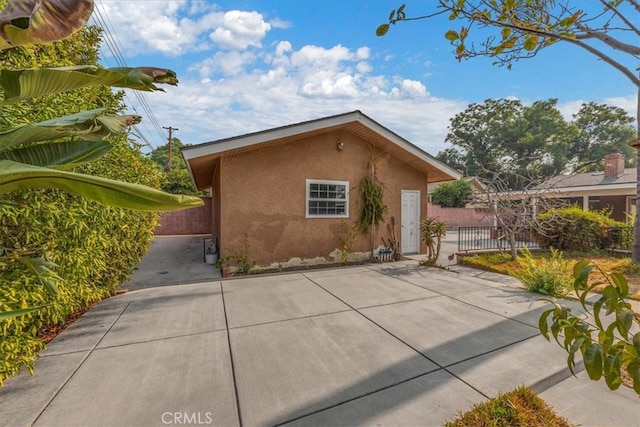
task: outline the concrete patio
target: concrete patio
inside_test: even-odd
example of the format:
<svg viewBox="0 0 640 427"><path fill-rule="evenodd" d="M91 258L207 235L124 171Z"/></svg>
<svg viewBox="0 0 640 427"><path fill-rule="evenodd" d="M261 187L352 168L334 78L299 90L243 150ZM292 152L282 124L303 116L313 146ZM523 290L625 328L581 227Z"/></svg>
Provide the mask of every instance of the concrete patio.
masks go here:
<svg viewBox="0 0 640 427"><path fill-rule="evenodd" d="M36 375L11 378L0 391L0 426L88 426L146 426L173 424L232 426L279 425L439 425L474 404L523 384L533 388L562 415L581 425L632 425L640 416L640 401L629 388L612 393L601 384L571 377L566 366L566 353L554 343L548 343L539 335L536 324L543 307L536 296L511 285L441 269L420 267L415 260L395 263L246 277L136 290L104 301L83 316L50 344L37 364Z"/></svg>

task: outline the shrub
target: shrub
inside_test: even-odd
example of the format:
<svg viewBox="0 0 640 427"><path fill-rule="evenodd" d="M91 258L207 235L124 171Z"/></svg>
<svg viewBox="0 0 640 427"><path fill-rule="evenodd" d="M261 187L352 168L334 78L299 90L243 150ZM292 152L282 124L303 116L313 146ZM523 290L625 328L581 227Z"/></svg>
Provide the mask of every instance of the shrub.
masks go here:
<svg viewBox="0 0 640 427"><path fill-rule="evenodd" d="M559 250L578 250L603 249L608 247L613 236L612 229L619 227L626 227L625 223L613 220L605 212L591 211L583 211L580 207L572 207L552 209L537 216L538 225L534 231L535 236L541 247L553 247Z"/></svg>
<svg viewBox="0 0 640 427"><path fill-rule="evenodd" d="M153 238L153 231L159 214L126 210L110 207L56 190L30 190L16 193L10 203L0 203L0 247L9 248L0 262L0 312L30 307L46 306L39 310L19 317L0 321L0 386L3 380L19 373L22 365L30 372L44 344L37 336L38 330L45 326L60 324L72 313L114 294L117 287L128 279L133 269L146 252ZM119 141L110 154L90 165L91 173L107 177L126 175L129 181L159 186L160 175L154 165L139 153L129 148L126 141ZM53 296L24 265L15 260L20 256L42 256L58 265L54 272L63 279L55 282L59 292Z"/></svg>
<svg viewBox="0 0 640 427"><path fill-rule="evenodd" d="M432 197L433 203L441 206L442 207L459 207L463 208L472 200L473 194L473 187L467 180L458 180L456 181L439 184L434 191Z"/></svg>
<svg viewBox="0 0 640 427"><path fill-rule="evenodd" d="M472 409L464 413L459 414L455 420L448 422L444 425L448 427L485 426L533 426L566 427L570 425L567 420L557 415L544 401L528 388L520 387L510 392L502 394L497 397L481 403L475 404Z"/></svg>
<svg viewBox="0 0 640 427"><path fill-rule="evenodd" d="M521 268L515 275L521 280L527 290L554 297L564 297L572 290L572 283L571 270L567 261L565 261L561 252L552 248L551 251L551 258L536 260L529 250L523 250L517 260Z"/></svg>

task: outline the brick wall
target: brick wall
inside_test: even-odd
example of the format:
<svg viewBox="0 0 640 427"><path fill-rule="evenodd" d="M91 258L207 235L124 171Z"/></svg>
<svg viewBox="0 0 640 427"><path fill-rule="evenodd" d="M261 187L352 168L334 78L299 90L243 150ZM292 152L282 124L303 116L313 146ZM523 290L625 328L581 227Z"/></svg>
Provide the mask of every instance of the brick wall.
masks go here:
<svg viewBox="0 0 640 427"><path fill-rule="evenodd" d="M493 218L487 209L475 208L443 208L438 205L428 204L428 216L437 218L444 222L447 226L447 228L452 230L461 227L486 226L490 226L494 225Z"/></svg>
<svg viewBox="0 0 640 427"><path fill-rule="evenodd" d="M200 207L172 212L167 212L162 214L159 224L154 230L154 234L159 235L181 235L204 234L212 234L212 199L209 197L202 197L204 205Z"/></svg>

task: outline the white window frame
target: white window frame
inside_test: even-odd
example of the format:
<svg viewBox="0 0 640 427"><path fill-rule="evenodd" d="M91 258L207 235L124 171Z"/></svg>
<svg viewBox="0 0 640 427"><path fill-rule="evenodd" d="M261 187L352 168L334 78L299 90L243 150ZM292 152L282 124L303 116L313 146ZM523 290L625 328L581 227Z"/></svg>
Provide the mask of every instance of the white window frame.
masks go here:
<svg viewBox="0 0 640 427"><path fill-rule="evenodd" d="M312 179L306 179L306 189L305 206L306 218L349 218L349 181L322 180ZM345 187L345 199L314 198L310 198L310 190L311 184L341 185ZM334 202L345 202L345 214L309 214L309 201L320 200Z"/></svg>

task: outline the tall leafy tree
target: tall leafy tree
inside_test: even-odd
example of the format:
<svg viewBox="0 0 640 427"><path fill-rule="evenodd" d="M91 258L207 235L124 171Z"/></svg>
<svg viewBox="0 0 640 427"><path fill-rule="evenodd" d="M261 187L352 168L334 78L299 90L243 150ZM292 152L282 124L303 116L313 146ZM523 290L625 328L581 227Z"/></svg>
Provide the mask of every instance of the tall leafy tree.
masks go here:
<svg viewBox="0 0 640 427"><path fill-rule="evenodd" d="M615 150L625 154L627 166L635 166L635 156L627 141L634 136L633 119L624 109L591 102L584 104L568 123L556 107L557 100L538 101L529 106L525 106L518 100L487 100L481 104L472 104L465 110L452 118L446 141L453 146L437 154L439 159L462 171L468 176L476 176L490 181L495 173L503 173L506 188L519 190L532 183L536 184L559 173L570 173L602 170L604 157Z"/></svg>
<svg viewBox="0 0 640 427"><path fill-rule="evenodd" d="M633 126L634 119L624 109L603 104L590 102L584 104L574 116L572 122L576 129L577 133L572 141L570 162L572 166L569 172L587 172L603 170L602 159L608 154L614 151L619 151L625 156L626 166L631 167L636 166L635 151L628 143L634 138L635 130Z"/></svg>
<svg viewBox="0 0 640 427"><path fill-rule="evenodd" d="M636 0L598 0L602 10L593 14L586 13L582 8L586 2L567 0L563 2L530 0L439 0L436 9L431 13L419 16L407 16L404 4L391 12L387 23L378 26L376 32L379 37L385 35L393 25L403 21L428 19L443 15L453 21L458 20L463 22L462 28L450 29L443 36L453 44L454 54L459 60L481 56L487 56L495 59L495 64L511 67L517 61L534 57L542 50L560 42L572 45L589 53L625 76L633 85L638 95L636 123L638 127L635 141L630 142L637 150L636 158L640 161L640 76L638 69L640 27L637 22L640 15L640 3ZM640 261L640 215L636 217L634 243L632 257L634 261ZM477 27L496 31L474 43L471 37ZM640 168L638 169L636 208L640 212Z"/></svg>
<svg viewBox="0 0 640 427"><path fill-rule="evenodd" d="M438 154L439 159L463 171L468 176L475 176L489 180L497 173L504 173L505 185L512 189L521 189L532 183L537 183L562 171L567 159L567 152L573 132L571 126L567 124L556 107L557 100L538 101L529 106L524 106L520 101L503 99L497 100L490 99L481 104L473 103L465 110L452 118L446 141L454 146Z"/></svg>
<svg viewBox="0 0 640 427"><path fill-rule="evenodd" d="M185 161L181 154L181 148L189 145L183 143L177 138L172 138L171 151L171 168L169 168L169 144L162 145L153 150L148 156L158 167L163 175L161 187L162 190L172 194L205 195L208 193L197 191L189 173Z"/></svg>

